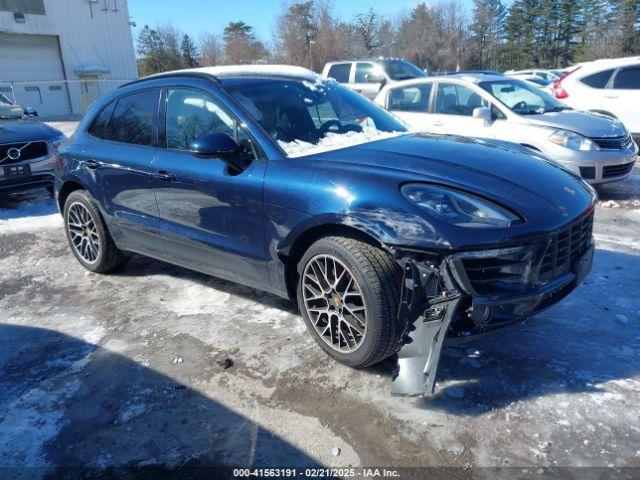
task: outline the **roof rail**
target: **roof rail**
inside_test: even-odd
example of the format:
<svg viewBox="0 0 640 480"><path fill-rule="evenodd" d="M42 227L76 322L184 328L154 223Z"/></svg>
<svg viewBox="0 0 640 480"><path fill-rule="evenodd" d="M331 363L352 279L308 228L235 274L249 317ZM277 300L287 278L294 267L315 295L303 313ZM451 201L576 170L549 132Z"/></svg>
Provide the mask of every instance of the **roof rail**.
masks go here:
<svg viewBox="0 0 640 480"><path fill-rule="evenodd" d="M172 72L166 72L150 75L121 85L117 88L121 88L151 80L164 78L179 77L187 77L203 79L215 82L219 82L219 79L213 75L202 72L186 71L174 71Z"/></svg>

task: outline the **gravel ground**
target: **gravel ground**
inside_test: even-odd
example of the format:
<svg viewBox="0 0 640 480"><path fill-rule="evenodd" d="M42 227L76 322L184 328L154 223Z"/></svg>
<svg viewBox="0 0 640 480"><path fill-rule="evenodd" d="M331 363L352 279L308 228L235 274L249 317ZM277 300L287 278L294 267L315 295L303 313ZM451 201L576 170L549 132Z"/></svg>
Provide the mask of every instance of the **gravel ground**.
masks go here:
<svg viewBox="0 0 640 480"><path fill-rule="evenodd" d="M251 289L137 256L118 274L98 275L85 271L70 254L53 201L43 192L0 197L0 477L38 478L64 475L59 466L96 473L134 469L154 475L187 466L200 467L215 464L242 466L403 466L458 467L478 478L489 474L479 467L640 467L640 170L625 182L601 188L595 231L597 250L594 269L583 285L561 303L525 323L462 346L447 348L441 361L436 395L427 399L391 398L389 388L393 360L359 372L342 366L324 356L307 333L293 303Z"/></svg>

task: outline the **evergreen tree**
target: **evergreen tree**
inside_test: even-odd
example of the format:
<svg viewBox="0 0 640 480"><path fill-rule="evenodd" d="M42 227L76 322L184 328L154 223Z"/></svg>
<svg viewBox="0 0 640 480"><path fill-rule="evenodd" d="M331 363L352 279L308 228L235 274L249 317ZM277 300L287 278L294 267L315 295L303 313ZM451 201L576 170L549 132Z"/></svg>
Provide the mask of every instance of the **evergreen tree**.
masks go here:
<svg viewBox="0 0 640 480"><path fill-rule="evenodd" d="M182 61L184 68L194 68L198 66L197 50L194 43L188 34L185 34L182 39L180 50L181 50Z"/></svg>
<svg viewBox="0 0 640 480"><path fill-rule="evenodd" d="M504 3L500 0L474 0L473 19L470 29L471 33L474 52L473 61L472 59L473 66L482 69L493 69L498 68L500 52L505 35L505 28L507 11Z"/></svg>

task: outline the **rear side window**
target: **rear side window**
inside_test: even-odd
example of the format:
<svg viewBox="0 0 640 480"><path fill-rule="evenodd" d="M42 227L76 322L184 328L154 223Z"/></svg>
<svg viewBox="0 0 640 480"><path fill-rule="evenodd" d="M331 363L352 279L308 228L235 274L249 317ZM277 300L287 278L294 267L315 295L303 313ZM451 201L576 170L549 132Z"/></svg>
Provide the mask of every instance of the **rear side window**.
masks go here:
<svg viewBox="0 0 640 480"><path fill-rule="evenodd" d="M428 108L429 100L432 88L432 83L424 84L391 89L389 93L388 109L397 111L418 112L426 113Z"/></svg>
<svg viewBox="0 0 640 480"><path fill-rule="evenodd" d="M177 88L168 91L167 112L166 116L167 148L175 150L188 150L190 143L203 135L213 133L223 133L234 139L235 122L211 97L202 92L190 89Z"/></svg>
<svg viewBox="0 0 640 480"><path fill-rule="evenodd" d="M335 79L339 83L349 83L349 76L351 67L351 63L343 63L341 64L335 64L331 66L328 73L328 77Z"/></svg>
<svg viewBox="0 0 640 480"><path fill-rule="evenodd" d="M613 89L629 89L636 90L640 89L640 65L635 66L622 69L618 72L614 80Z"/></svg>
<svg viewBox="0 0 640 480"><path fill-rule="evenodd" d="M129 95L119 98L110 120L108 129L109 129L108 139L124 143L150 146L155 144L155 130L159 91L157 90L149 90L142 92Z"/></svg>
<svg viewBox="0 0 640 480"><path fill-rule="evenodd" d="M579 80L583 83L593 88L601 89L605 88L614 70L613 69L609 69L586 76Z"/></svg>
<svg viewBox="0 0 640 480"><path fill-rule="evenodd" d="M114 109L117 102L114 100L105 107L103 109L96 117L88 130L88 133L93 136L102 139L109 139L109 131L108 126Z"/></svg>

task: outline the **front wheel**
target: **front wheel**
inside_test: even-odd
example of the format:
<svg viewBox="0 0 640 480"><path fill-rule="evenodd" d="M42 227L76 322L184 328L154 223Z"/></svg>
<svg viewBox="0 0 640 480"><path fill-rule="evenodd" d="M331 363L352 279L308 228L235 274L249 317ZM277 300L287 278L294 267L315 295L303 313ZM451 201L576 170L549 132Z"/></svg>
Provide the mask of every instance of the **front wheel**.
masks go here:
<svg viewBox="0 0 640 480"><path fill-rule="evenodd" d="M299 262L297 297L300 310L310 332L316 341L326 353L343 364L358 368L374 364L392 355L398 348L403 329L397 319L401 275L399 267L388 253L368 243L346 237L325 237L312 244Z"/></svg>
<svg viewBox="0 0 640 480"><path fill-rule="evenodd" d="M71 193L65 202L63 212L66 233L69 244L75 257L88 270L98 273L105 273L119 268L127 262L130 257L117 248L110 234L98 209L89 193L83 190L78 190Z"/></svg>

